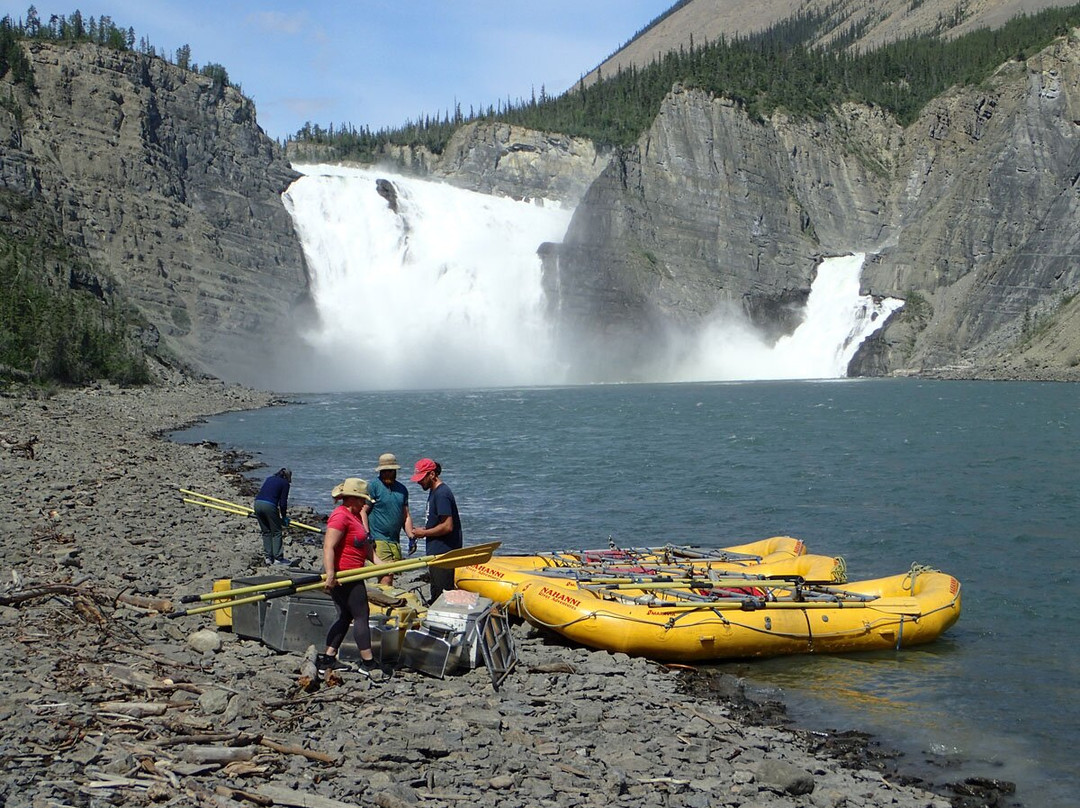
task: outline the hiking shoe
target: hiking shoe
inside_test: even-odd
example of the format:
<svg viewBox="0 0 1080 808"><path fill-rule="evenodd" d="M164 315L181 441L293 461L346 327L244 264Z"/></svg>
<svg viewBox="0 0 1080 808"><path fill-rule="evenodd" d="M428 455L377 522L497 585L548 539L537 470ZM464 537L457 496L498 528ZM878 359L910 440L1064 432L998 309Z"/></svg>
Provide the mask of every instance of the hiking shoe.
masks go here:
<svg viewBox="0 0 1080 808"><path fill-rule="evenodd" d="M320 675L324 675L331 670L353 670L352 666L342 661L338 657L320 653L316 658L316 667Z"/></svg>
<svg viewBox="0 0 1080 808"><path fill-rule="evenodd" d="M361 659L358 671L373 682L381 682L388 678L386 673L378 663L373 659L367 660Z"/></svg>
<svg viewBox="0 0 1080 808"><path fill-rule="evenodd" d="M273 565L279 566L290 567L295 566L298 562L293 560L289 560L283 557L279 557L273 561Z"/></svg>
<svg viewBox="0 0 1080 808"><path fill-rule="evenodd" d="M267 566L271 566L274 564L274 560L270 557L265 557L264 560L264 565Z"/></svg>

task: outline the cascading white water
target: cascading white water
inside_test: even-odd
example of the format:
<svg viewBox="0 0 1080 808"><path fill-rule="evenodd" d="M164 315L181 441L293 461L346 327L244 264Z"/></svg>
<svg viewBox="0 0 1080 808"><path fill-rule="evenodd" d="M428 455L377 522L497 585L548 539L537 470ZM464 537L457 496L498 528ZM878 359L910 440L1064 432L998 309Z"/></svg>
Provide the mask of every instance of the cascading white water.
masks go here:
<svg viewBox="0 0 1080 808"><path fill-rule="evenodd" d="M304 335L323 362L316 361L294 371L294 389L348 390L558 384L565 378L545 315L538 248L544 241L561 242L573 212L556 205L513 201L371 169L320 165L295 167L305 175L287 190L283 198L302 242L311 275L312 294L320 319ZM652 381L839 378L862 340L880 326L901 301L878 303L858 293L863 254L824 260L811 290L803 325L771 347L738 316L717 314L695 337L681 340L680 359L659 364ZM390 180L396 192L396 212L376 187L378 179Z"/></svg>
<svg viewBox="0 0 1080 808"><path fill-rule="evenodd" d="M769 344L743 320L728 313L718 313L697 336L687 357L676 363L673 378L677 380L759 380L843 378L848 365L863 341L881 327L891 313L903 306L903 301L893 298L876 301L870 295L860 295L860 279L865 253L823 259L819 266L807 300L803 321L792 334Z"/></svg>
<svg viewBox="0 0 1080 808"><path fill-rule="evenodd" d="M307 336L319 352L335 360L335 370L322 386L337 389L386 389L545 384L560 376L543 311L540 261L536 249L545 241L561 241L573 212L553 204L539 205L462 190L448 185L366 169L323 165L295 167L306 175L289 187L284 199L302 241L311 275L312 292L322 323ZM397 213L377 191L376 181L389 179L397 193Z"/></svg>

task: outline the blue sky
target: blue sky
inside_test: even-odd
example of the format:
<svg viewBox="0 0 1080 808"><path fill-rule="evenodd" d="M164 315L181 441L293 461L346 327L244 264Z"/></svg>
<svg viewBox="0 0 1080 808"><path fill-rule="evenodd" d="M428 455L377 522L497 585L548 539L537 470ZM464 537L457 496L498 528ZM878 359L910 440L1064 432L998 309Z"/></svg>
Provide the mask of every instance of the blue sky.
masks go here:
<svg viewBox="0 0 1080 808"><path fill-rule="evenodd" d="M43 23L53 14L68 16L77 8L86 19L108 15L118 27L135 29L137 40L145 36L159 50L171 54L187 43L197 64L224 64L231 80L255 101L259 124L274 139L295 133L307 120L324 126L346 122L379 128L450 110L459 102L464 113L507 99L526 99L543 87L551 94L560 94L673 4L675 0L369 0L239 2L234 0L68 0L68 6L34 2ZM30 2L0 2L0 14L24 20Z"/></svg>

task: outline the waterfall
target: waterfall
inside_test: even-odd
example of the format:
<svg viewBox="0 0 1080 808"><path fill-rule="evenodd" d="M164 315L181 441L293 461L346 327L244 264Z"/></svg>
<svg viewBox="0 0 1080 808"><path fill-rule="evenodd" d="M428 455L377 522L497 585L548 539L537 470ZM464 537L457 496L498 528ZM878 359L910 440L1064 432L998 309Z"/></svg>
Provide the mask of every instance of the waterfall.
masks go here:
<svg viewBox="0 0 1080 808"><path fill-rule="evenodd" d="M316 358L294 371L293 389L341 390L543 385L563 383L567 369L556 355L552 328L546 317L538 246L563 239L573 212L558 205L516 201L372 169L317 165L294 167L304 174L282 196L303 246L311 278L311 291L318 317L303 334ZM770 346L740 318L718 314L699 333L683 341L680 356L658 364L652 381L807 378L840 378L862 340L879 327L900 301L877 302L858 293L863 254L823 260L810 294L803 324L791 335Z"/></svg>
<svg viewBox="0 0 1080 808"><path fill-rule="evenodd" d="M573 212L556 205L515 201L370 169L320 165L295 167L306 175L287 189L284 199L303 245L320 322L306 336L318 353L336 365L321 389L386 389L547 384L562 377L544 314L540 259L535 252L542 242L562 240ZM396 195L396 213L377 187L377 180L389 180Z"/></svg>
<svg viewBox="0 0 1080 808"><path fill-rule="evenodd" d="M802 323L789 335L769 344L742 319L727 313L717 313L690 342L691 348L685 357L674 363L673 380L758 380L842 378L846 376L847 366L864 340L878 330L903 303L894 297L876 301L872 296L859 294L861 270L865 259L864 252L824 259L819 266L808 297Z"/></svg>

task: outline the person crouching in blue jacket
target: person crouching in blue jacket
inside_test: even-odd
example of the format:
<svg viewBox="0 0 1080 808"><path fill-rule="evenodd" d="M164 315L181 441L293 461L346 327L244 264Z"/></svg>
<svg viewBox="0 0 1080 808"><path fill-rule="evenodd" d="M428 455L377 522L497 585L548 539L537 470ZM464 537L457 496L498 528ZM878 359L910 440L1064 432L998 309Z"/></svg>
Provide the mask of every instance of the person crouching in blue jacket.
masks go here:
<svg viewBox="0 0 1080 808"><path fill-rule="evenodd" d="M282 529L290 523L287 516L288 500L292 474L288 468L281 468L274 474L265 479L254 501L254 511L261 531L266 565L293 566L296 562L283 557Z"/></svg>

